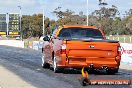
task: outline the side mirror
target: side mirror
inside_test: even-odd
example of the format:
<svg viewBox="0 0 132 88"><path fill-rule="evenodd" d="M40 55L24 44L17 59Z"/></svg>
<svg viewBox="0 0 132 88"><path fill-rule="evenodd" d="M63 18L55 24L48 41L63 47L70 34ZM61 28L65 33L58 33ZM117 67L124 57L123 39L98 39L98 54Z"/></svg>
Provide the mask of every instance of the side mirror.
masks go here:
<svg viewBox="0 0 132 88"><path fill-rule="evenodd" d="M47 36L46 36L42 39L45 41L49 41L51 39Z"/></svg>

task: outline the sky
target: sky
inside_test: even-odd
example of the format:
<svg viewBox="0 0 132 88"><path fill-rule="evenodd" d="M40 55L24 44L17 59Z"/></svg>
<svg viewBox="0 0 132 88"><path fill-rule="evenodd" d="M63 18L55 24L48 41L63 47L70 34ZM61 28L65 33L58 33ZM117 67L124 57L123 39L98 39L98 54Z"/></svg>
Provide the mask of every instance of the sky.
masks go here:
<svg viewBox="0 0 132 88"><path fill-rule="evenodd" d="M20 8L19 10L18 6L21 6L21 11L23 15L31 15L40 13L44 13L42 12L44 11L46 17L48 17L52 19L56 19L55 14L51 13L53 12L55 8L60 7L62 7L62 10L70 9L71 10L75 12L76 13L80 13L78 12L83 11L84 14L88 13L87 12L87 0L0 0L0 13L18 13L20 12ZM111 7L113 5L117 6L121 14L121 15L125 13L123 12L130 10L128 9L132 8L132 0L104 0L108 3L108 7ZM97 4L99 4L98 0L88 0L88 12L90 13L97 9L99 9L99 5Z"/></svg>

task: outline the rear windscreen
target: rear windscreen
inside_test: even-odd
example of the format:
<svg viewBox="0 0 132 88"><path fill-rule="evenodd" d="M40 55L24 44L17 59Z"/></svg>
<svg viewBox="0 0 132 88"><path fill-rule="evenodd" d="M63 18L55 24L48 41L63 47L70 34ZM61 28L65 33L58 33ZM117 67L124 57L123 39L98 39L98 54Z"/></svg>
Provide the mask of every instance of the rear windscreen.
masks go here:
<svg viewBox="0 0 132 88"><path fill-rule="evenodd" d="M103 39L102 33L97 29L87 28L63 28L60 32L58 36L58 37L66 39L64 38L68 39L69 38L73 39L71 38L76 39L80 39L93 38L99 38Z"/></svg>

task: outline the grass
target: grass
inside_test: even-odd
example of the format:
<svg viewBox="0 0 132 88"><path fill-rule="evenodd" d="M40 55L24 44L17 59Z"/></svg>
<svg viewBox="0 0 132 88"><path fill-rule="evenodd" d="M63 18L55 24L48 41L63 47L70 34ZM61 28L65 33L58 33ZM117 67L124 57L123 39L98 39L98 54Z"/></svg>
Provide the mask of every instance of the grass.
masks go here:
<svg viewBox="0 0 132 88"><path fill-rule="evenodd" d="M120 35L118 36L109 36L105 37L108 39L121 41L119 42L123 43L132 43L132 35L123 35L125 36Z"/></svg>

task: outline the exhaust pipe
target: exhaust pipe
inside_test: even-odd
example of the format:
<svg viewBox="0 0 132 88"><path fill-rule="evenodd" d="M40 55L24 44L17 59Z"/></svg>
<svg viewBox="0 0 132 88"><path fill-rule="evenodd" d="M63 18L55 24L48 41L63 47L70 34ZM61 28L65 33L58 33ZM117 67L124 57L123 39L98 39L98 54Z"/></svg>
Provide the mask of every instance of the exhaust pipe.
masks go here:
<svg viewBox="0 0 132 88"><path fill-rule="evenodd" d="M92 69L94 68L94 65L92 64L90 64L89 68Z"/></svg>
<svg viewBox="0 0 132 88"><path fill-rule="evenodd" d="M108 69L108 67L107 66L103 66L102 69L107 71Z"/></svg>

